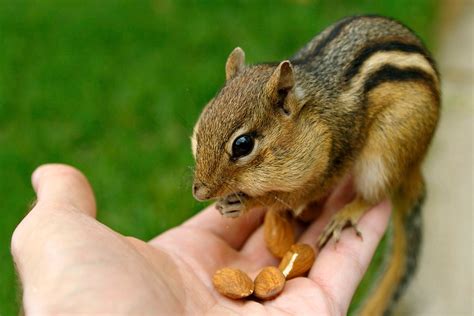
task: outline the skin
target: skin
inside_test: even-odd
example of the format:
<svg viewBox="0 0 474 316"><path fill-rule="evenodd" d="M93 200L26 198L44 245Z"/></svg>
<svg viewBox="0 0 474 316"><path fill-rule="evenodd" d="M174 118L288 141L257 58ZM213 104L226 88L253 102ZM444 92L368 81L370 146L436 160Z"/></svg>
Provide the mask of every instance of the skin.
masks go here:
<svg viewBox="0 0 474 316"><path fill-rule="evenodd" d="M90 315L191 314L226 315L230 314L263 315L313 314L320 315L345 315L351 299L387 226L391 210L388 202L381 203L366 213L359 222L359 228L364 234L363 242L350 230L343 231L338 245L331 240L320 253L307 278L300 277L288 281L282 294L273 300L264 302L254 300L234 301L223 297L214 290L210 279L217 269L227 266L239 267L254 277L262 267L278 263L265 248L261 226L263 210L254 210L237 219L223 219L212 205L181 225L166 232L147 242L119 234L96 220L96 205L92 190L86 178L76 169L63 165L46 165L37 169L32 176L32 182L38 198L35 206L18 226L12 237L12 253L23 288L23 304L26 314L61 314ZM313 245L331 215L345 204L350 193L347 185L339 188L328 199L318 220L300 231L299 240Z"/></svg>

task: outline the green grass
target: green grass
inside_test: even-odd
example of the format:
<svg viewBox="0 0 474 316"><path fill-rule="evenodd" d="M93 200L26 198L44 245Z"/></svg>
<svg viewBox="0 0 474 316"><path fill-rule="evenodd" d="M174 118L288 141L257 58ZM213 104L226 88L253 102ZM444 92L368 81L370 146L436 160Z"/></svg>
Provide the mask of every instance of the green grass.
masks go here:
<svg viewBox="0 0 474 316"><path fill-rule="evenodd" d="M71 164L81 169L89 178L96 192L99 208L99 220L121 233L147 239L181 222L203 207L194 201L190 193L192 157L190 153L188 137L201 108L223 83L225 58L236 45L244 47L249 62L279 60L289 56L326 26L346 15L372 13L388 15L399 19L418 32L431 48L435 40L436 2L428 0L352 1L183 1L161 0L150 1L118 0L0 0L0 256L0 315L13 315L17 313L15 277L9 249L10 236L34 198L29 179L34 167L47 162L59 162Z"/></svg>

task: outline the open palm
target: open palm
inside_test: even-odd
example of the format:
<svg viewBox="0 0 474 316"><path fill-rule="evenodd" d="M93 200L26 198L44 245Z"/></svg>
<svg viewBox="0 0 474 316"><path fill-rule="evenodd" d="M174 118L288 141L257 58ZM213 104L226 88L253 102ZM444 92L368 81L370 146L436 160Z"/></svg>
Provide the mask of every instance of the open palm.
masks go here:
<svg viewBox="0 0 474 316"><path fill-rule="evenodd" d="M263 210L255 210L237 219L225 219L211 206L183 224L160 235L148 242L121 235L95 220L95 202L92 191L85 177L75 169L62 165L47 165L37 169L33 176L33 184L38 197L37 204L18 226L12 238L12 252L23 287L23 306L27 314L122 314L126 315L233 314L257 315L262 314L294 314L341 315L345 314L355 290L365 271L388 222L390 207L386 202L369 211L362 219L359 225L364 237L363 241L350 230L344 232L338 245L330 241L320 253L307 278L300 277L288 281L281 295L270 301L261 302L256 300L236 301L225 298L214 290L211 281L213 273L218 269L227 266L240 268L254 277L263 266L279 264L266 249L263 241L262 220ZM319 220L300 232L300 241L313 245L331 214L347 201L347 192L341 187L328 200Z"/></svg>

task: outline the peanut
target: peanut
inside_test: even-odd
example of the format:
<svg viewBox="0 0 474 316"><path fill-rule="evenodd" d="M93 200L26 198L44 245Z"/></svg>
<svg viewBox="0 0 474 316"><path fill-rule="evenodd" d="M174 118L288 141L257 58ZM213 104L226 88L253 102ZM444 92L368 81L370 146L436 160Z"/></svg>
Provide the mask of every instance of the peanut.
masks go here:
<svg viewBox="0 0 474 316"><path fill-rule="evenodd" d="M218 292L227 297L234 299L240 299L249 296L253 293L254 289L254 284L248 275L242 271L238 269L230 268L224 268L217 271L214 275L212 280L214 286Z"/></svg>
<svg viewBox="0 0 474 316"><path fill-rule="evenodd" d="M310 270L315 260L316 256L315 252L312 247L306 244L293 244L283 258L280 263L279 268L282 273L286 278L288 280L292 278L304 275L308 271Z"/></svg>
<svg viewBox="0 0 474 316"><path fill-rule="evenodd" d="M278 258L282 258L294 242L294 233L293 224L290 218L284 214L280 212L269 210L266 214L264 224L264 238L268 249L274 256Z"/></svg>
<svg viewBox="0 0 474 316"><path fill-rule="evenodd" d="M264 299L270 299L274 297L280 293L283 289L285 284L285 277L282 273L278 268L269 266L264 268L256 277L254 283L254 294L257 298Z"/></svg>

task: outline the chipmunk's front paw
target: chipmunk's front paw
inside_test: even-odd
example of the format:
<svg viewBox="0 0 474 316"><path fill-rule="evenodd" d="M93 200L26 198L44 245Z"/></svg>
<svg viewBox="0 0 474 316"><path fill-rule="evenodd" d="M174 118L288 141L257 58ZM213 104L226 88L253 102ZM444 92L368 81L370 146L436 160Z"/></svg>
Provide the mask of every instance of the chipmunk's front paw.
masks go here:
<svg viewBox="0 0 474 316"><path fill-rule="evenodd" d="M328 242L332 236L337 243L340 238L342 230L347 226L353 227L357 235L362 238L362 234L357 227L357 224L363 212L355 210L349 206L346 207L334 215L324 229L318 240L318 246L321 248Z"/></svg>
<svg viewBox="0 0 474 316"><path fill-rule="evenodd" d="M216 207L221 214L225 217L233 218L238 217L243 214L245 210L245 206L244 201L245 203L246 198L245 194L238 192L240 193L234 193L220 199L216 202Z"/></svg>

